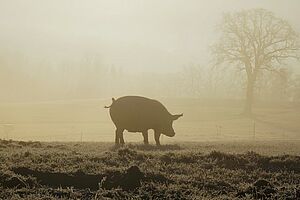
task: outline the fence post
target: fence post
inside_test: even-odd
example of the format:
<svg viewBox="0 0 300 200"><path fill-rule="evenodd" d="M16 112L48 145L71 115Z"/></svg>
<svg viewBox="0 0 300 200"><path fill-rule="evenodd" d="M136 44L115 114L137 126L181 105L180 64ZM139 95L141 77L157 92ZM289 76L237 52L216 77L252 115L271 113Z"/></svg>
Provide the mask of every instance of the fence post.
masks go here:
<svg viewBox="0 0 300 200"><path fill-rule="evenodd" d="M253 121L253 140L255 140L256 132L256 127L255 118Z"/></svg>
<svg viewBox="0 0 300 200"><path fill-rule="evenodd" d="M217 137L221 136L222 128L222 126L218 124L216 124L216 135Z"/></svg>

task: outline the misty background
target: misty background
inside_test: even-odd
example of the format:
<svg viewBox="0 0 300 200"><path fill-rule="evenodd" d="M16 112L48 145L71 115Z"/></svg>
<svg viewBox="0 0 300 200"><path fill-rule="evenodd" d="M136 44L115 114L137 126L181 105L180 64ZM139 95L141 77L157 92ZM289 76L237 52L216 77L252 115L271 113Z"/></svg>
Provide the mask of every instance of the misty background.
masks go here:
<svg viewBox="0 0 300 200"><path fill-rule="evenodd" d="M255 101L262 101L263 109L255 112L265 117L260 124L254 124L253 119L243 119L237 115L242 110L246 84L245 74L230 66L216 67L212 61L211 47L220 37L218 26L222 19L224 13L240 11L253 8L263 8L274 13L277 17L287 20L296 32L300 33L300 2L296 0L255 0L251 1L241 0L194 0L184 1L178 0L154 1L128 0L118 1L40 0L0 0L0 125L0 137L29 140L97 140L112 141L114 128L107 111L102 106L111 104L111 97L119 97L125 95L140 95L158 99L173 113L184 113L185 117L174 126L179 133L174 139L195 141L204 138L235 138L237 134L241 138L254 138L260 130L262 138L281 137L298 138L298 111L289 105L300 102L300 71L299 62L287 61L279 73L267 72L257 81L255 91ZM284 106L275 111L265 102L278 102ZM128 140L137 140L141 139L132 134ZM258 130L253 134L253 126Z"/></svg>
<svg viewBox="0 0 300 200"><path fill-rule="evenodd" d="M296 31L300 31L299 11L300 5L298 0L280 1L267 0L247 1L234 0L224 1L219 0L205 1L92 1L36 1L32 0L24 1L2 1L0 3L0 101L4 102L21 101L40 101L91 98L104 98L129 94L137 94L155 97L165 96L169 97L232 98L243 98L243 78L231 71L222 71L218 69L214 69L210 62L211 58L209 47L218 39L217 25L220 21L223 13L245 9L256 8L264 8L273 12L277 16L288 20ZM275 80L260 84L261 91L268 88L268 92L260 92L266 98L273 98L271 88L276 84L281 84L276 76L270 75ZM299 72L299 64L291 62L288 67L289 73L288 81L296 79ZM291 99L295 98L291 93L285 97ZM294 88L283 88L287 91Z"/></svg>

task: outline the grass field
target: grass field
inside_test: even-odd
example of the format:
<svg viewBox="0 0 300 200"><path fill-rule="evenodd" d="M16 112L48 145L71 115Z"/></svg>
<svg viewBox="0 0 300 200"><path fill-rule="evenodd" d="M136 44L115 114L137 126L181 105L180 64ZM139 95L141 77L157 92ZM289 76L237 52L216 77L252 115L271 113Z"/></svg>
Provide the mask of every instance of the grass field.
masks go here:
<svg viewBox="0 0 300 200"><path fill-rule="evenodd" d="M243 105L241 101L226 101L186 99L160 99L172 113L184 113L184 117L173 123L176 133L175 137L169 138L165 136L161 137L161 147L143 145L141 133L124 133L126 146L118 148L114 147L114 126L111 121L107 110L102 107L110 104L111 100L90 99L84 100L26 103L0 103L0 167L0 199L300 199L300 136L300 107L292 104L280 104L260 103L255 105L255 115L252 119L240 115ZM150 143L154 143L152 138L150 133Z"/></svg>
<svg viewBox="0 0 300 200"><path fill-rule="evenodd" d="M255 105L255 112L256 116L255 120L244 117L240 115L243 107L243 102L239 101L186 99L160 99L172 113L184 113L184 117L174 123L176 134L174 138L163 137L161 142L166 143L197 141L197 142L208 141L241 140L292 140L299 139L300 123L300 106L286 103L284 104L273 104L267 103ZM7 139L24 140L53 141L91 141L110 142L114 141L114 126L111 121L107 109L103 109L104 105L110 105L111 99L98 100L100 99L92 99L90 100L81 100L48 102L30 103L0 103L0 138ZM142 137L134 133L125 133L125 140L129 142L135 142L142 141ZM154 141L150 134L150 142Z"/></svg>
<svg viewBox="0 0 300 200"><path fill-rule="evenodd" d="M185 143L164 145L160 147L131 143L116 149L112 143L85 142L81 143L31 142L0 140L0 199L300 199L300 145L298 141L249 142L217 142ZM126 170L134 165L143 173L136 186L133 185L132 178ZM129 189L124 186L124 180L127 187L134 186ZM134 173L132 177L138 177Z"/></svg>

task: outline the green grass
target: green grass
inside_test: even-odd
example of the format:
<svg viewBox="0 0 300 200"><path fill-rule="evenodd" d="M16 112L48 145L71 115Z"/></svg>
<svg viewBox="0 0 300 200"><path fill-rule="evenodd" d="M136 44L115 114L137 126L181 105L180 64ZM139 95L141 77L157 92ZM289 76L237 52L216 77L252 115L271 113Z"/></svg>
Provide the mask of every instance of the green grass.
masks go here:
<svg viewBox="0 0 300 200"><path fill-rule="evenodd" d="M0 140L0 155L0 189L0 199L132 199L260 199L264 198L273 199L294 199L299 198L300 172L299 142L286 142L282 141L272 142L219 142L197 143L184 143L164 145L160 147L152 146L146 146L136 143L132 143L120 148L115 148L112 143L49 143L8 141ZM34 177L29 177L16 174L11 169L18 167L25 167L33 170L51 173L76 174L76 172L82 172L86 174L98 175L102 177L113 172L124 172L128 167L137 165L145 175L140 187L133 191L125 191L119 188L91 190L66 187L54 187L38 184L39 180ZM4 186L6 180L16 177L25 183L25 186L14 188ZM259 180L266 180L271 185L268 189L259 189L253 185Z"/></svg>

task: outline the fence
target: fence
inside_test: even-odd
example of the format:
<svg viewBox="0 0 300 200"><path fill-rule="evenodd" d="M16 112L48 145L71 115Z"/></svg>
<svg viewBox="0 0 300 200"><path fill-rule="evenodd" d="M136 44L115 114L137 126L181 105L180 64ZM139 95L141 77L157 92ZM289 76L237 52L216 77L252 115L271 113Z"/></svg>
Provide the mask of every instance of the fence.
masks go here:
<svg viewBox="0 0 300 200"><path fill-rule="evenodd" d="M202 121L184 120L174 123L174 128L176 131L176 136L173 138L163 137L162 140L169 141L195 141L218 140L276 140L297 139L297 132L281 128L275 127L270 124L250 119L243 118L245 119L235 118L237 119L223 120ZM46 123L12 123L8 124L4 123L0 124L0 138L4 139L23 140L54 141L75 141L79 142L88 141L114 141L114 127L110 120L105 121L92 121L78 122L78 121ZM138 137L135 133L124 133L125 139L129 141L142 141L142 136ZM151 140L151 130L149 139Z"/></svg>

